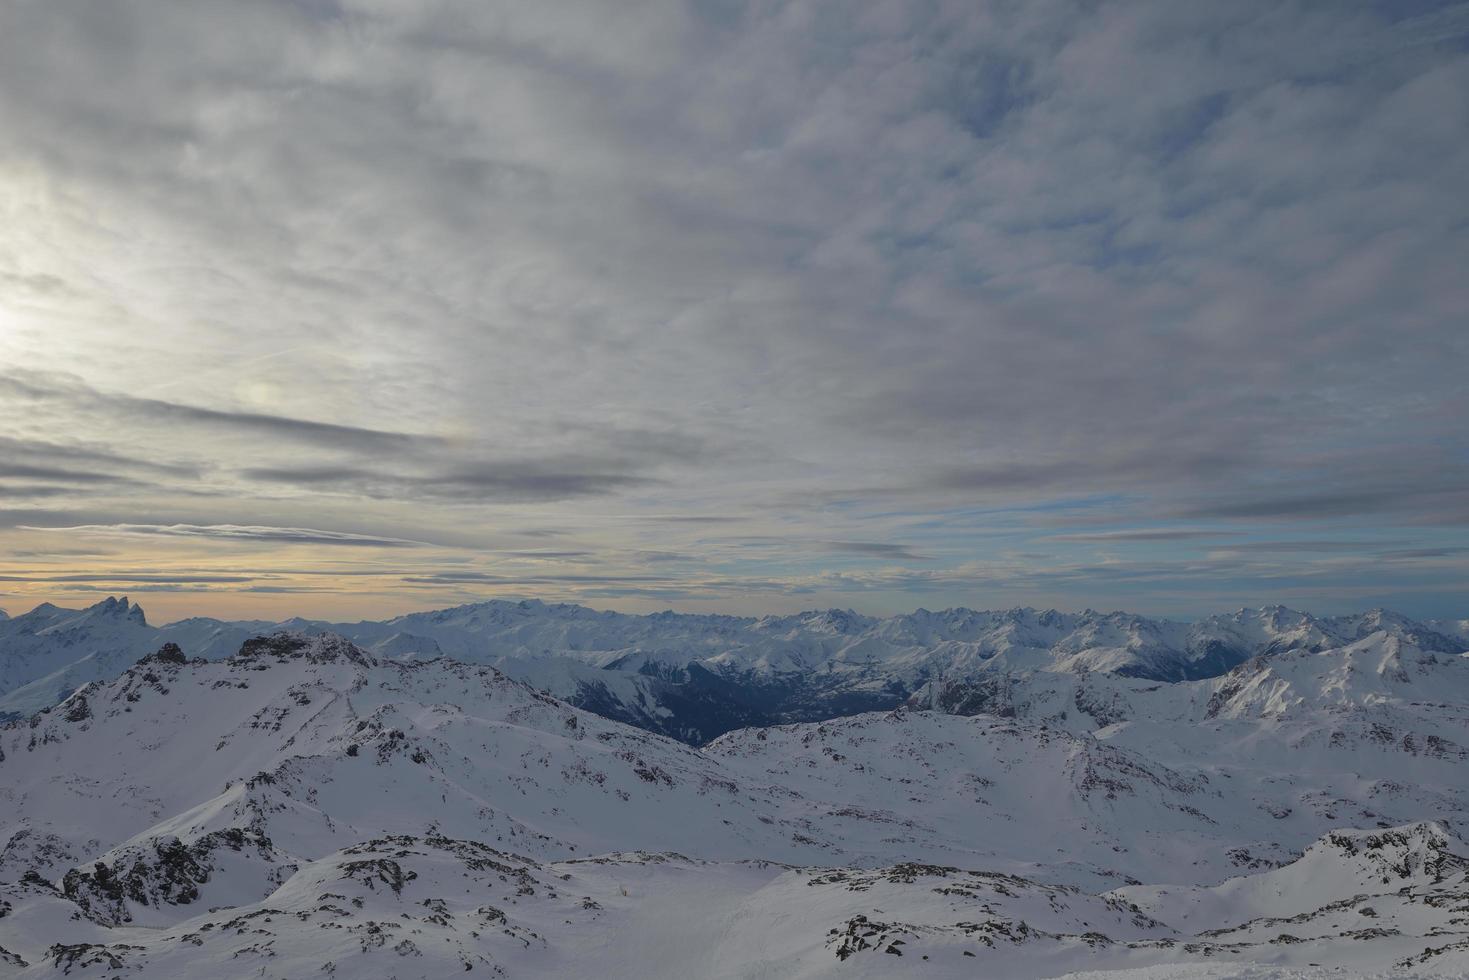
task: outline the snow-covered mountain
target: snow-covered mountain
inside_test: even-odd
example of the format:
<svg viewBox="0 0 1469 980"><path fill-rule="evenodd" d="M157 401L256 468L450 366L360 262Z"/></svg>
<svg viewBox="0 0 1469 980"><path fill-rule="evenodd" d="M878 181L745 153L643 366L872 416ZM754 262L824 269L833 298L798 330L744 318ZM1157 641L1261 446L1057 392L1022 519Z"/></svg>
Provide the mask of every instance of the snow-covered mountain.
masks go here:
<svg viewBox="0 0 1469 980"><path fill-rule="evenodd" d="M1217 678L1171 684L1097 672L1038 671L1013 717L906 709L728 733L700 750L572 707L482 664L378 657L337 634L282 633L247 639L234 656L209 662L168 644L110 681L88 684L45 712L0 729L0 970L21 976L436 977L474 970L509 976L1056 976L1080 970L1128 970L1127 976L1302 976L1337 967L1453 976L1469 967L1469 851L1460 840L1469 812L1463 732L1469 727L1469 663L1378 629L1343 647L1260 656ZM1131 714L1105 724L1073 706L1083 689ZM1049 698L1065 693L1074 709L1062 720Z"/></svg>
<svg viewBox="0 0 1469 980"><path fill-rule="evenodd" d="M143 608L124 597L110 597L84 610L69 610L45 602L28 613L0 620L0 719L24 717L60 701L85 683L114 678L139 658L168 642L175 642L195 656L226 657L235 652L245 638L271 630L271 624L263 622L228 623L210 619L189 619L157 628L147 623Z"/></svg>
<svg viewBox="0 0 1469 980"><path fill-rule="evenodd" d="M1381 632L1428 651L1447 654L1469 649L1469 639L1380 610L1355 616L1320 618L1278 607L1240 611L1185 624L1119 613L952 609L875 619L839 609L763 618L662 613L638 616L537 602L492 601L375 622L336 624L298 619L279 624L191 619L154 629L125 597L75 612L45 606L0 624L0 717L23 717L56 702L85 682L114 678L128 663L165 642L176 642L189 656L228 657L245 638L279 629L344 635L378 657L415 660L443 656L487 665L593 712L697 745L740 727L829 719L870 710L887 710L924 695L959 711L984 700L986 691L1029 675L1110 676L1172 683L1217 677L1254 658L1295 650L1320 652Z"/></svg>

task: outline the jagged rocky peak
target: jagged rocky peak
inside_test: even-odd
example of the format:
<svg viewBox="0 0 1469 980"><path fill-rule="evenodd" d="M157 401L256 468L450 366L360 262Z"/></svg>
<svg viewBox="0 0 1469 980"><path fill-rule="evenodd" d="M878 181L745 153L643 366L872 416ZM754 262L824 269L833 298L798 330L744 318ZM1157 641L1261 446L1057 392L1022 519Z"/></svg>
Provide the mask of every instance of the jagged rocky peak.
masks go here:
<svg viewBox="0 0 1469 980"><path fill-rule="evenodd" d="M347 661L363 666L370 666L374 661L372 657L349 640L339 634L328 632L310 635L288 631L279 631L268 635L249 638L242 645L234 660L258 660L271 657L281 660L298 658L319 664Z"/></svg>
<svg viewBox="0 0 1469 980"><path fill-rule="evenodd" d="M104 600L90 607L88 611L98 615L118 620L129 621L141 626L147 626L144 611L141 606L135 603L130 603L127 596L117 597L110 596Z"/></svg>

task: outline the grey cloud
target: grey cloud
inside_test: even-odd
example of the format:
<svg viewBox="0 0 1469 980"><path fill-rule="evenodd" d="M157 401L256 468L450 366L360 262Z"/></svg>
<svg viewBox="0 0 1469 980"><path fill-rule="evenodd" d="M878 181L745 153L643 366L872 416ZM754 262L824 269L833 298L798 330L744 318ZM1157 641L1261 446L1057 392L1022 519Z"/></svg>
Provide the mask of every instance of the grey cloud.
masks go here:
<svg viewBox="0 0 1469 980"><path fill-rule="evenodd" d="M589 440L605 447L608 455L618 459L696 462L709 457L710 451L706 437L692 432L669 427L654 429L621 426L587 419L573 421L562 419L544 426L560 435Z"/></svg>
<svg viewBox="0 0 1469 980"><path fill-rule="evenodd" d="M699 556L691 553L638 550L631 555L640 563L688 562L699 561Z"/></svg>
<svg viewBox="0 0 1469 980"><path fill-rule="evenodd" d="M153 459L127 456L86 445L72 445L43 440L18 438L11 436L0 436L0 449L13 459L29 457L51 462L97 464L115 467L150 471L168 474L183 475L196 473L195 468L172 465Z"/></svg>
<svg viewBox="0 0 1469 980"><path fill-rule="evenodd" d="M1461 555L1469 555L1469 546L1447 546L1445 547L1433 547L1389 550L1381 553L1379 557L1385 560L1396 561L1407 561L1425 559L1450 558Z"/></svg>
<svg viewBox="0 0 1469 980"><path fill-rule="evenodd" d="M900 544L878 542L824 541L819 544L826 550L833 553L843 553L897 560L920 561L931 561L932 557L916 553L908 547Z"/></svg>
<svg viewBox="0 0 1469 980"><path fill-rule="evenodd" d="M825 540L811 540L792 535L788 536L743 536L723 539L741 548L764 549L786 551L796 554L811 552L838 555L842 554L892 560L933 561L932 556L920 554L904 544L885 542Z"/></svg>
<svg viewBox="0 0 1469 980"><path fill-rule="evenodd" d="M208 585L181 583L130 584L128 591L134 593L190 593L209 594L224 591ZM116 588L112 585L67 584L64 591L88 593L116 593ZM244 591L244 589L231 589L227 591Z"/></svg>
<svg viewBox="0 0 1469 980"><path fill-rule="evenodd" d="M64 401L79 410L101 414L145 419L161 425L194 425L200 427L242 431L267 437L299 440L309 444L371 452L401 451L440 443L436 437L309 420L249 411L227 411L123 394L102 392L73 378L29 372L0 373L0 392L34 401Z"/></svg>
<svg viewBox="0 0 1469 980"><path fill-rule="evenodd" d="M715 525L733 523L738 523L746 518L729 515L659 515L646 517L641 519L653 523L704 525Z"/></svg>
<svg viewBox="0 0 1469 980"><path fill-rule="evenodd" d="M597 575L585 574L553 574L519 575L472 571L435 573L422 576L404 576L402 581L419 584L460 584L464 583L521 584L606 583L629 582L671 582L676 581L667 577L630 574Z"/></svg>
<svg viewBox="0 0 1469 980"><path fill-rule="evenodd" d="M75 493L77 488L52 485L38 484L4 485L0 483L0 498L30 499L62 496Z"/></svg>
<svg viewBox="0 0 1469 980"><path fill-rule="evenodd" d="M236 593L281 594L309 594L333 591L306 586L282 586L236 585L218 582L193 582L189 580L178 580L149 583L127 584L127 590L131 593L192 593L204 595L216 595L222 592ZM86 593L115 594L118 588L113 584L68 583L64 591ZM221 584L231 586L227 588L220 588ZM113 580L99 579L107 583Z"/></svg>
<svg viewBox="0 0 1469 980"><path fill-rule="evenodd" d="M722 529L800 539L849 573L812 588L971 590L1005 586L934 565L924 577L863 579L864 566L920 559L904 521L923 516L942 554L990 552L985 535L1005 531L1008 581L1080 591L1114 573L1087 565L1046 577L1036 538L1072 520L1072 543L1154 542L1159 553L1211 539L1136 528L1157 521L1219 523L1218 537L1373 539L1384 526L1414 525L1457 536L1469 522L1464 266L1469 263L1469 5L1087 2L761 5L551 9L544 5L170 4L20 4L0 38L0 173L65 187L73 204L28 217L19 239L68 243L0 256L0 281L18 295L15 365L0 381L0 421L15 438L82 438L114 459L0 453L13 464L100 475L69 484L100 500L72 524L345 524L442 542L460 535L491 552L514 534L555 533L627 570L640 551L667 550L718 563ZM185 491L239 500L239 516L173 507ZM1231 550L1317 574L1310 551ZM0 525L63 523L35 507L0 512ZM127 262L119 261L115 227L133 229ZM1199 576L1256 573L1219 561ZM28 478L44 494L65 481Z"/></svg>
<svg viewBox="0 0 1469 980"><path fill-rule="evenodd" d="M1366 553L1375 551L1395 543L1388 541L1299 540L1274 540L1231 543L1224 543L1217 546L1218 550L1226 552L1257 553L1280 553L1313 552L1322 553L1345 552Z"/></svg>
<svg viewBox="0 0 1469 980"><path fill-rule="evenodd" d="M405 548L423 546L423 542L317 529L237 525L141 524L119 523L64 526L37 527L22 525L23 530L44 530L77 534L128 535L211 539L233 541L363 547Z"/></svg>
<svg viewBox="0 0 1469 980"><path fill-rule="evenodd" d="M1459 41L1469 35L1469 3L1449 3L1437 9L1415 16L1407 17L1393 24L1392 29L1375 45L1368 46L1367 50L1383 57L1394 49Z"/></svg>
<svg viewBox="0 0 1469 980"><path fill-rule="evenodd" d="M1407 486L1393 489L1366 489L1237 499L1193 505L1179 511L1179 515L1186 518L1253 519L1281 521L1367 515L1398 514L1410 522L1458 524L1469 522L1469 490L1431 491Z"/></svg>
<svg viewBox="0 0 1469 980"><path fill-rule="evenodd" d="M42 583L96 583L141 584L155 583L192 584L240 584L255 581L255 576L225 575L180 575L128 572L108 573L53 575L0 575L0 580Z"/></svg>
<svg viewBox="0 0 1469 980"><path fill-rule="evenodd" d="M604 494L653 482L649 478L623 473L558 468L574 461L533 461L513 460L470 468L461 468L424 475L412 475L352 467L291 467L251 468L241 474L252 480L351 492L371 497L473 501L495 501L555 500Z"/></svg>
<svg viewBox="0 0 1469 980"><path fill-rule="evenodd" d="M1137 482L1147 485L1166 484L1221 475L1243 463L1239 454L1228 450L1163 454L1141 450L1126 452L1113 449L1100 459L1093 456L1077 455L1061 459L1045 459L1046 452L1038 450L1014 461L984 465L942 468L929 475L918 484L919 489L986 492L1041 491L1095 492Z"/></svg>
<svg viewBox="0 0 1469 980"><path fill-rule="evenodd" d="M642 587L631 585L620 587L596 587L582 590L577 594L589 600L607 599L647 598L671 603L707 599L709 594L698 589L673 586L665 587Z"/></svg>
<svg viewBox="0 0 1469 980"><path fill-rule="evenodd" d="M135 482L109 474L65 469L48 466L42 466L19 463L0 463L0 478L26 478L85 484L96 483Z"/></svg>
<svg viewBox="0 0 1469 980"><path fill-rule="evenodd" d="M35 508L2 508L0 512L0 528L12 529L25 527L34 522L43 522L60 514L68 516L73 516L72 512L60 512L52 510Z"/></svg>
<svg viewBox="0 0 1469 980"><path fill-rule="evenodd" d="M1047 540L1086 543L1183 541L1233 536L1241 532L1221 530L1189 529L1123 529L1112 531L1051 535L1047 536Z"/></svg>
<svg viewBox="0 0 1469 980"><path fill-rule="evenodd" d="M338 454L345 450L353 459L372 459L370 466L354 461L303 465L250 467L237 473L248 481L365 498L412 502L441 501L455 503L543 501L602 495L648 486L657 481L645 470L698 457L705 450L691 438L648 432L623 431L611 437L606 426L596 428L601 435L628 443L621 455L561 455L538 458L477 459L474 444L458 439L450 452L443 441L368 430L355 430L347 440L330 428L271 417L271 426L283 421L287 432L305 431L324 438ZM140 479L99 468L91 471L80 468L84 463L117 468L132 461L110 454L11 440L25 450L44 458L51 454L78 465L70 468L49 464L20 462L0 464L0 477L69 480L96 498L128 492L131 497L150 490L156 496L238 497L245 487L219 483L204 487L186 478L199 476L198 468L179 464L135 465L144 472ZM0 487L0 495L19 498L63 495L63 487L35 485ZM363 449L387 450L384 442L405 442L400 451L364 453ZM560 533L545 529L528 535Z"/></svg>
<svg viewBox="0 0 1469 980"><path fill-rule="evenodd" d="M47 274L28 275L9 272L0 272L0 283L29 292L48 294L55 294L71 292L67 284L61 278Z"/></svg>

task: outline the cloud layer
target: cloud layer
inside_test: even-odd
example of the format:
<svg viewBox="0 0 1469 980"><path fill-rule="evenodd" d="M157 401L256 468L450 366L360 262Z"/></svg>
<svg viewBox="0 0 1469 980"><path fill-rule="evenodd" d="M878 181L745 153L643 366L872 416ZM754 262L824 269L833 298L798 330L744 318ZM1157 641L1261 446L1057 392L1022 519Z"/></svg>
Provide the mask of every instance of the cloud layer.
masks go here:
<svg viewBox="0 0 1469 980"><path fill-rule="evenodd" d="M1460 616L1469 575L1469 286L1469 5L1344 3L804 2L506 5L119 1L111 4L15 2L0 20L0 522L11 608L58 594L67 574L121 585L148 555L180 612L246 601L219 576L256 574L245 588L322 590L339 613L520 591L639 607L768 608L851 602L879 610L923 603L1121 605L1164 614L1291 597L1316 609L1376 601Z"/></svg>

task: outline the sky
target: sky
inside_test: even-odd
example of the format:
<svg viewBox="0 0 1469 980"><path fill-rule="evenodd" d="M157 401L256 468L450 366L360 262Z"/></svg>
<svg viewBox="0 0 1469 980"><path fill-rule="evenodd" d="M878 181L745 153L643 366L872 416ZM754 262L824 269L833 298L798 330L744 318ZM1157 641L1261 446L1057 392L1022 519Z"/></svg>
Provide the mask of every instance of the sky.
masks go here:
<svg viewBox="0 0 1469 980"><path fill-rule="evenodd" d="M363 0L0 0L0 609L132 595L156 622L187 616L373 618L495 597L532 597L626 610L775 612L837 605L874 613L952 606L1120 609L1179 617L1276 602L1325 613L1385 606L1423 617L1469 617L1469 3L1246 0L1231 3L893 0L509 3Z"/></svg>

